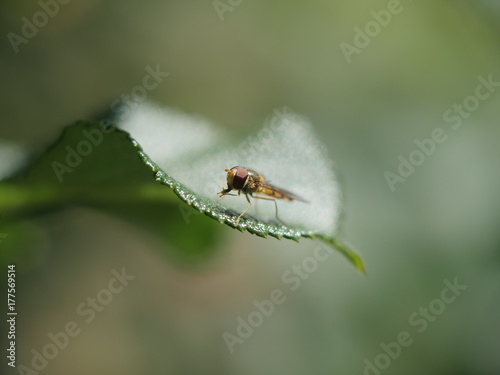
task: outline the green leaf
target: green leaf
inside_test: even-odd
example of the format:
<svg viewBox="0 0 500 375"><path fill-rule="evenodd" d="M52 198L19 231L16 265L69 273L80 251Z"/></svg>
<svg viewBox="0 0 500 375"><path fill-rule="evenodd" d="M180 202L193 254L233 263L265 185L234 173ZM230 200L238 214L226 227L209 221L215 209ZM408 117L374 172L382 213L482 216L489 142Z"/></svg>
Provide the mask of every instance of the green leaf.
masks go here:
<svg viewBox="0 0 500 375"><path fill-rule="evenodd" d="M360 257L345 243L339 238L339 223L341 216L341 195L333 165L324 146L317 138L312 127L306 119L284 107L276 110L261 130L239 142L227 137L204 119L149 105L144 105L121 122L121 126L132 134L145 151L139 153L145 163L151 166L158 181L172 188L182 200L204 214L231 227L263 237L287 238L297 241L302 237L319 239L334 247L347 257L360 271L364 272L364 266ZM287 225L276 221L274 203L255 200L252 209L237 223L238 216L249 205L243 197L225 197L220 201L217 196L226 178L225 169L236 165L245 166L256 170L278 186L289 190L308 201L307 203L282 201L278 202L280 216Z"/></svg>
<svg viewBox="0 0 500 375"><path fill-rule="evenodd" d="M120 126L129 132L113 127L105 128L96 123L80 122L66 128L59 140L25 170L0 183L0 208L7 218L20 217L73 204L82 204L105 209L138 222L161 233L185 255L196 256L208 254L208 247L214 247L219 226L195 214L176 197L202 214L230 227L264 237L286 238L297 241L302 237L322 240L340 251L358 270L365 272L362 260L350 247L338 238L341 196L332 165L323 146L316 138L306 120L285 110L275 115L258 134L239 143L228 139L205 120L144 104L140 109L131 112L127 118L118 119ZM280 215L286 224L275 221L274 203L262 201L261 205L257 204L237 223L237 218L246 206L246 199L230 197L219 200L216 194L225 180L225 169L236 165L243 165L258 170L278 186L294 192L309 202L278 202Z"/></svg>

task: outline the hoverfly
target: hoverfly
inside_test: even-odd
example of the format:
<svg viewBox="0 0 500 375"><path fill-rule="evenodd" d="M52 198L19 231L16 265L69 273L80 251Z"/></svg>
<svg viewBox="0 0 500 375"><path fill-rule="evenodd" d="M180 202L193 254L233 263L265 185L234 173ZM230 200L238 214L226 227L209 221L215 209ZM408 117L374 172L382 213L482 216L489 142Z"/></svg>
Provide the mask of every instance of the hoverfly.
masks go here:
<svg viewBox="0 0 500 375"><path fill-rule="evenodd" d="M306 202L292 193L283 189L274 186L267 182L263 176L254 170L245 167L237 166L230 169L224 169L227 174L227 188L225 188L220 192L218 194L221 198L226 195L239 196L242 191L244 193L249 205L237 218L236 224L237 226L241 218L253 206L248 196L259 199L274 201L276 212L276 217L282 224L283 222L278 215L278 207L275 199L282 199L292 201L296 200ZM268 196L273 198L260 197L252 195L255 193ZM238 194L232 194L230 193L233 189L238 191Z"/></svg>

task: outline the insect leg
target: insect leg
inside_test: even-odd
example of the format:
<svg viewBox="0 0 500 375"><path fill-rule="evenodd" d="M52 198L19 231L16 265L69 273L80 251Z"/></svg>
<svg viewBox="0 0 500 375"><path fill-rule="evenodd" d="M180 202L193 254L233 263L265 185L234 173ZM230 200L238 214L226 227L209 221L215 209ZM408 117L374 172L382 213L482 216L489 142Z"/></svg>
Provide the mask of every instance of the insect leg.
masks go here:
<svg viewBox="0 0 500 375"><path fill-rule="evenodd" d="M249 205L246 210L241 213L237 219L236 224L237 225L238 225L241 218L251 207L252 205L252 203L249 198L248 194L245 193L246 198L249 204Z"/></svg>
<svg viewBox="0 0 500 375"><path fill-rule="evenodd" d="M228 188L230 187L228 187L224 188L225 185L223 185L223 190L216 194L220 196L219 200L225 195L229 195L236 196L235 194L231 194L229 193L233 190Z"/></svg>
<svg viewBox="0 0 500 375"><path fill-rule="evenodd" d="M282 223L284 225L286 224L279 218L278 213L278 206L276 200L277 199L261 197L257 196L253 196L253 198L260 199L264 200L273 201L275 205L275 211L276 209L275 215L276 213L276 219Z"/></svg>

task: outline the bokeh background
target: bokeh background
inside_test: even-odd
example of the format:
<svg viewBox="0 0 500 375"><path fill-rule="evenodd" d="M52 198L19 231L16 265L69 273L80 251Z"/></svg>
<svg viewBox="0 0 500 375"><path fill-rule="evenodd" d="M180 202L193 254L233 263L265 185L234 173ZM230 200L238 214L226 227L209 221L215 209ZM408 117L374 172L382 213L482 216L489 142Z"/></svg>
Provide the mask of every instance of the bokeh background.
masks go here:
<svg viewBox="0 0 500 375"><path fill-rule="evenodd" d="M364 374L366 363L384 351L379 344L395 341L401 331L409 331L413 340L380 374L472 375L500 373L500 235L499 115L500 90L496 89L455 131L443 119L443 113L475 92L479 75L500 81L500 8L497 1L401 1L402 10L348 64L339 44L353 42L355 26L363 29L373 18L370 12L387 9L388 1L315 1L294 3L286 1L220 1L230 9L219 16L212 1L144 1L88 0L61 5L56 15L15 53L7 36L10 31L21 35L22 17L32 18L40 9L39 3L0 1L0 79L1 85L0 138L33 153L41 152L59 136L62 127L76 120L94 118L109 109L112 102L142 82L146 67L159 65L171 75L148 95L148 100L189 113L200 114L233 135L253 130L277 107L287 106L310 118L340 171L346 199L342 236L362 252L369 275L361 276L338 254L333 255L293 292L281 280L283 273L312 253L317 243L265 240L221 226L213 254L192 267L168 256L170 246L163 238L118 216L86 207L73 207L20 220L0 247L15 241L22 256L18 261L18 364L30 365L32 349L41 350L49 341L47 334L61 331L68 321L77 321L83 329L41 374ZM222 339L223 332L236 332L238 316L247 317L255 308L252 301L267 299L273 289L283 289L287 300L231 354ZM435 127L445 128L448 139L392 193L383 174L397 171L400 155L406 158L416 148L414 140L428 138ZM112 269L124 268L136 277L88 326L75 312L76 306L108 285ZM409 316L439 298L447 280L457 279L468 288L419 334L409 322ZM183 220L178 210L164 213L176 220ZM186 225L184 236L198 236Z"/></svg>

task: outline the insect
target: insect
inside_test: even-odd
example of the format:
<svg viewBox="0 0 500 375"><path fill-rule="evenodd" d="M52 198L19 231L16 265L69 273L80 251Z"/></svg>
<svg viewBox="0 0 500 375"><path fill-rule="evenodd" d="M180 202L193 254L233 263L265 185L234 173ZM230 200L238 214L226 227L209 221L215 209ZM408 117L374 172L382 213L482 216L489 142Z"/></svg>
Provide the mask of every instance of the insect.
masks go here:
<svg viewBox="0 0 500 375"><path fill-rule="evenodd" d="M282 199L292 201L296 200L304 202L307 202L288 191L276 187L267 182L263 176L254 170L240 166L236 166L230 169L224 169L227 174L227 187L217 194L222 198L224 195L239 196L241 192L243 192L249 204L246 210L241 213L237 219L236 224L237 226L241 218L253 206L248 196L259 199L274 201L276 212L276 217L282 224L283 222L278 215L278 207L275 199ZM260 197L252 195L255 193L268 196L273 198ZM238 191L238 194L230 194L233 189Z"/></svg>

